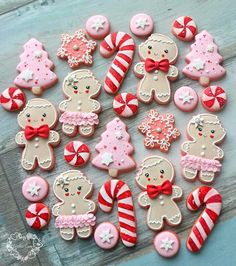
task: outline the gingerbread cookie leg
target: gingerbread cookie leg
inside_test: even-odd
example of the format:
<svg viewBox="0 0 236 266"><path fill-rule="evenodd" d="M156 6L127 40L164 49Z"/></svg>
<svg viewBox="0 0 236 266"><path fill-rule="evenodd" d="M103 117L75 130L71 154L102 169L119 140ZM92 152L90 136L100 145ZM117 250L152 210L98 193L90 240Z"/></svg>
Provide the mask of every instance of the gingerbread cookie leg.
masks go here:
<svg viewBox="0 0 236 266"><path fill-rule="evenodd" d="M182 216L179 209L176 204L175 204L174 203L172 208L171 206L171 208L166 216L166 219L169 225L176 226L180 224L182 220ZM175 206L174 208L174 204Z"/></svg>
<svg viewBox="0 0 236 266"><path fill-rule="evenodd" d="M62 129L63 133L68 136L73 136L75 135L77 130L77 126L69 124L64 124L63 122Z"/></svg>
<svg viewBox="0 0 236 266"><path fill-rule="evenodd" d="M76 228L76 230L78 237L83 238L88 238L92 233L92 227L90 226L83 226L85 227L80 227Z"/></svg>
<svg viewBox="0 0 236 266"><path fill-rule="evenodd" d="M205 171L201 170L199 174L199 179L204 183L211 183L214 179L215 175L214 172Z"/></svg>
<svg viewBox="0 0 236 266"><path fill-rule="evenodd" d="M74 234L75 234L74 228L69 228L69 227L67 228L60 228L60 233L61 237L65 240L72 240L74 238Z"/></svg>
<svg viewBox="0 0 236 266"><path fill-rule="evenodd" d="M184 169L183 167L183 174L185 178L191 181L192 179L192 181L197 177L197 173L198 173L196 169L192 169L192 168L185 167Z"/></svg>
<svg viewBox="0 0 236 266"><path fill-rule="evenodd" d="M171 93L170 86L169 84L166 84L166 87L161 89L161 90L158 88L155 89L154 94L154 98L157 103L162 104L166 104L170 101L170 97Z"/></svg>
<svg viewBox="0 0 236 266"><path fill-rule="evenodd" d="M81 136L87 137L91 136L94 132L94 126L92 125L82 125L80 126L79 127L79 131L80 135L83 135Z"/></svg>
<svg viewBox="0 0 236 266"><path fill-rule="evenodd" d="M137 96L140 101L144 103L148 103L152 100L153 96L153 90L150 86L150 84L149 84L143 80L140 83L140 84L137 90Z"/></svg>
<svg viewBox="0 0 236 266"><path fill-rule="evenodd" d="M22 158L21 163L22 161L22 167L26 170L33 170L35 168L36 164L36 159L34 155L33 157L29 150L26 149L28 148L25 148L22 154Z"/></svg>

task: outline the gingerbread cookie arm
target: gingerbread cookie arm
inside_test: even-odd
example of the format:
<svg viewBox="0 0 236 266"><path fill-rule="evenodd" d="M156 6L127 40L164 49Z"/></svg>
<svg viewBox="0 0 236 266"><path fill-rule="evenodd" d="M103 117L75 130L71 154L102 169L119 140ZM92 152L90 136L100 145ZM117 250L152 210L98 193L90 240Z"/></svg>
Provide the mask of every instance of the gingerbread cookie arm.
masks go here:
<svg viewBox="0 0 236 266"><path fill-rule="evenodd" d="M224 155L224 153L222 149L218 147L216 147L217 156L218 157L214 159L223 159Z"/></svg>
<svg viewBox="0 0 236 266"><path fill-rule="evenodd" d="M59 133L53 130L50 130L48 142L49 144L53 144L57 145L60 141L60 137Z"/></svg>
<svg viewBox="0 0 236 266"><path fill-rule="evenodd" d="M68 102L72 101L70 100L72 99L65 99L67 100L62 100L64 101L60 102L59 107L60 111L65 112L67 110Z"/></svg>
<svg viewBox="0 0 236 266"><path fill-rule="evenodd" d="M145 75L146 71L145 72L144 62L140 62L136 64L134 68L134 72L136 76L141 78Z"/></svg>
<svg viewBox="0 0 236 266"><path fill-rule="evenodd" d="M181 150L186 153L189 151L190 141L188 141L184 142L181 146Z"/></svg>
<svg viewBox="0 0 236 266"><path fill-rule="evenodd" d="M97 210L97 206L96 206L95 202L91 201L92 200L87 200L87 202L89 206L89 212L93 212L93 213Z"/></svg>
<svg viewBox="0 0 236 266"><path fill-rule="evenodd" d="M59 216L60 214L60 206L64 203L62 202L58 203L56 203L52 208L52 214L55 216Z"/></svg>
<svg viewBox="0 0 236 266"><path fill-rule="evenodd" d="M173 188L172 199L181 199L183 195L183 191L182 190L179 186L173 185L172 190Z"/></svg>
<svg viewBox="0 0 236 266"><path fill-rule="evenodd" d="M24 135L24 131L21 131L17 133L15 138L15 142L19 145L22 146L26 144L26 140Z"/></svg>
<svg viewBox="0 0 236 266"><path fill-rule="evenodd" d="M138 198L138 202L141 207L146 207L150 206L150 199L147 194L147 192L142 192L139 196Z"/></svg>
<svg viewBox="0 0 236 266"><path fill-rule="evenodd" d="M167 76L170 80L174 80L177 79L178 75L178 70L175 66L171 65L170 64L169 70Z"/></svg>
<svg viewBox="0 0 236 266"><path fill-rule="evenodd" d="M94 100L92 100L92 112L99 113L101 110L101 105L98 101Z"/></svg>

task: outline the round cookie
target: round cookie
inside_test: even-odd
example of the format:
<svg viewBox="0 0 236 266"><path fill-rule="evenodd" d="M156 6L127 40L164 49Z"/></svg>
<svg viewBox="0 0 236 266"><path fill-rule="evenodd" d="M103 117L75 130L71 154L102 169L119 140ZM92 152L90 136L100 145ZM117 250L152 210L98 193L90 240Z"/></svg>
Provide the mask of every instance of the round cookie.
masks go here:
<svg viewBox="0 0 236 266"><path fill-rule="evenodd" d="M183 86L176 90L175 94L174 95L174 102L177 107L181 110L185 112L190 112L194 110L197 106L198 102L198 96L194 89L191 89L193 88L187 86Z"/></svg>
<svg viewBox="0 0 236 266"><path fill-rule="evenodd" d="M163 231L156 235L156 236L154 239L154 246L159 255L160 255L166 258L170 258L176 255L179 251L181 245L180 242L179 238L177 234L171 231L166 231Z"/></svg>
<svg viewBox="0 0 236 266"><path fill-rule="evenodd" d="M133 116L137 113L138 109L138 101L136 96L130 93L122 93L115 96L113 103L113 108L117 115L121 116L122 117L129 117Z"/></svg>
<svg viewBox="0 0 236 266"><path fill-rule="evenodd" d="M48 195L49 187L48 182L43 178L39 176L32 176L24 180L24 182L22 186L22 193L25 198L29 201L34 202L38 202L44 199Z"/></svg>
<svg viewBox="0 0 236 266"><path fill-rule="evenodd" d="M42 203L34 203L30 205L29 206L26 211L25 215L27 224L31 227L36 230L39 230L49 224L50 218L51 216L49 208L44 204Z"/></svg>
<svg viewBox="0 0 236 266"><path fill-rule="evenodd" d="M151 34L153 30L154 26L153 20L152 19L149 15L142 13L141 13L133 16L130 21L130 29L132 33L139 37L145 37Z"/></svg>
<svg viewBox="0 0 236 266"><path fill-rule="evenodd" d="M104 222L100 224L99 224L95 230L94 235L94 239L96 243L100 248L105 249L110 249L116 246L118 242L119 238L119 234L118 230L115 225L109 222Z"/></svg>
<svg viewBox="0 0 236 266"><path fill-rule="evenodd" d="M194 40L193 39L197 33L197 28L196 24L192 18L188 16L182 16L173 21L172 28L171 30L174 36L183 41L188 42L192 40Z"/></svg>
<svg viewBox="0 0 236 266"><path fill-rule="evenodd" d="M204 108L207 110L211 112L216 112L221 111L224 107L227 101L227 97L225 92L224 89L218 86L209 86L203 90L201 101Z"/></svg>
<svg viewBox="0 0 236 266"><path fill-rule="evenodd" d="M21 89L13 87L9 87L2 92L0 96L0 102L3 108L6 110L11 112L20 110L21 109L22 109L26 102L26 98L25 95Z"/></svg>
<svg viewBox="0 0 236 266"><path fill-rule="evenodd" d="M73 166L81 166L87 163L90 157L90 151L87 145L82 142L78 141L71 141L65 146L64 153L64 157L67 163Z"/></svg>
<svg viewBox="0 0 236 266"><path fill-rule="evenodd" d="M106 35L108 35L110 31L110 23L106 17L102 15L97 15L90 17L86 22L85 28L88 34L93 38L97 40L103 39Z"/></svg>

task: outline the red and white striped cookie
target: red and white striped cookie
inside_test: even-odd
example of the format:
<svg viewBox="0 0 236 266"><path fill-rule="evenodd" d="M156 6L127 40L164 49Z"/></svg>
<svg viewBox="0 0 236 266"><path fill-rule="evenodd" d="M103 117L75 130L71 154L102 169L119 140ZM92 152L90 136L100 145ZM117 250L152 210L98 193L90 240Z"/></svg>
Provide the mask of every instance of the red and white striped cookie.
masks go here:
<svg viewBox="0 0 236 266"><path fill-rule="evenodd" d="M78 141L71 141L65 146L64 153L64 157L68 164L72 165L73 166L81 166L87 163L90 157L90 151L87 145L82 142Z"/></svg>
<svg viewBox="0 0 236 266"><path fill-rule="evenodd" d="M101 188L98 195L98 203L101 209L105 212L109 212L112 210L115 198L117 200L118 210L118 218L120 230L120 236L123 243L126 247L132 247L136 244L137 240L136 225L136 221L133 202L132 199L132 194L130 189L124 181L120 180L113 179L105 182Z"/></svg>
<svg viewBox="0 0 236 266"><path fill-rule="evenodd" d="M2 92L0 96L0 102L3 108L6 110L11 112L16 111L22 109L26 102L26 100L25 95L21 89L13 87L9 87Z"/></svg>
<svg viewBox="0 0 236 266"><path fill-rule="evenodd" d="M192 191L188 196L186 201L188 209L192 211L198 210L203 205L205 205L205 209L199 217L193 226L189 235L186 242L188 250L192 252L198 252L204 244L206 239L211 232L213 228L217 221L221 211L222 205L222 198L219 192L215 189L211 187L207 186L201 186Z"/></svg>
<svg viewBox="0 0 236 266"><path fill-rule="evenodd" d="M225 92L224 89L218 86L209 86L203 90L202 98L201 100L203 107L209 111L213 112L217 112L223 109L227 101L227 97Z"/></svg>
<svg viewBox="0 0 236 266"><path fill-rule="evenodd" d="M34 229L39 230L46 226L49 223L51 214L49 209L45 204L41 203L36 203L29 205L29 206L26 211L25 215L27 224Z"/></svg>
<svg viewBox="0 0 236 266"><path fill-rule="evenodd" d="M118 48L118 52L113 61L109 69L105 78L104 84L104 88L107 93L114 94L118 91L131 65L134 54L135 46L134 41L130 35L126 33L122 32L113 32L105 37L105 39L101 42L100 47L100 52L103 57L110 57Z"/></svg>
<svg viewBox="0 0 236 266"><path fill-rule="evenodd" d="M133 116L137 113L138 109L138 101L136 96L130 93L122 93L115 96L113 103L113 108L116 113L117 114L122 117L129 117Z"/></svg>
<svg viewBox="0 0 236 266"><path fill-rule="evenodd" d="M173 35L177 37L179 39L187 42L193 40L193 39L197 33L197 28L196 24L191 17L187 16L183 16L181 17L180 17L175 20L174 21L172 25L172 31Z"/></svg>

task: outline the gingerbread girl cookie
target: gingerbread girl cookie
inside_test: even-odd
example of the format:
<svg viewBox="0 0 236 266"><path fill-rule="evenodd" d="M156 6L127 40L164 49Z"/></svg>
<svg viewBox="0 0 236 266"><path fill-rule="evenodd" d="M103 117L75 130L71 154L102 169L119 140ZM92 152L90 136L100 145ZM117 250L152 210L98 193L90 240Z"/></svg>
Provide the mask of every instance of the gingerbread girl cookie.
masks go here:
<svg viewBox="0 0 236 266"><path fill-rule="evenodd" d="M176 62L178 54L178 50L177 46L173 40L166 36L159 34L152 34L147 40L139 45L139 54L142 61L136 64L134 70L135 75L139 78L142 78L137 90L137 96L139 100L145 103L150 103L154 98L157 103L162 104L167 104L170 100L171 92L170 87L169 80L173 80L177 79L178 73L178 69L172 65Z"/></svg>
<svg viewBox="0 0 236 266"><path fill-rule="evenodd" d="M164 219L169 226L176 226L180 224L182 219L181 213L175 201L181 199L182 195L182 190L180 187L173 185L174 177L174 169L172 164L166 159L160 156L150 156L143 160L139 171L136 177L136 181L139 186L143 191L139 196L138 201L141 207L148 208L147 223L149 228L153 230L160 230L164 225Z"/></svg>
<svg viewBox="0 0 236 266"><path fill-rule="evenodd" d="M226 132L221 122L216 115L208 114L199 114L199 115L192 117L187 127L187 135L191 140L187 141L183 143L181 149L184 156L183 156L181 160L181 164L183 169L183 176L188 180L193 181L197 176L199 171L199 178L201 182L206 183L211 183L214 179L215 173L220 171L222 166L219 160L223 159L224 154L223 150L216 145L222 142L226 134Z"/></svg>
<svg viewBox="0 0 236 266"><path fill-rule="evenodd" d="M53 188L55 196L61 201L53 206L52 211L53 215L57 217L55 223L56 228L59 228L61 237L65 240L72 240L76 233L79 238L88 238L92 234L93 228L96 222L96 217L93 215L96 211L96 206L94 201L87 199L91 197L93 189L93 185L90 181L81 171L75 170L70 170L59 175L54 182Z"/></svg>
<svg viewBox="0 0 236 266"><path fill-rule="evenodd" d="M63 101L59 104L59 108L61 112L63 112L59 120L63 124L62 129L65 134L72 137L76 135L77 131L79 131L79 134L85 137L89 137L94 133L95 127L99 122L97 113L101 112L101 106L99 102L93 99L100 94L101 85L90 70L84 69L74 71L67 75L64 81L63 86L63 91L67 99Z"/></svg>
<svg viewBox="0 0 236 266"><path fill-rule="evenodd" d="M17 119L19 126L24 130L17 133L15 140L18 145L24 147L21 163L23 168L26 170L31 170L35 169L37 165L44 170L49 170L53 168L55 163L54 153L52 147L57 146L60 142L60 136L57 131L51 130L56 125L58 116L57 117L57 112L53 104L44 99L36 98L35 99L29 100L25 107L19 114Z"/></svg>

